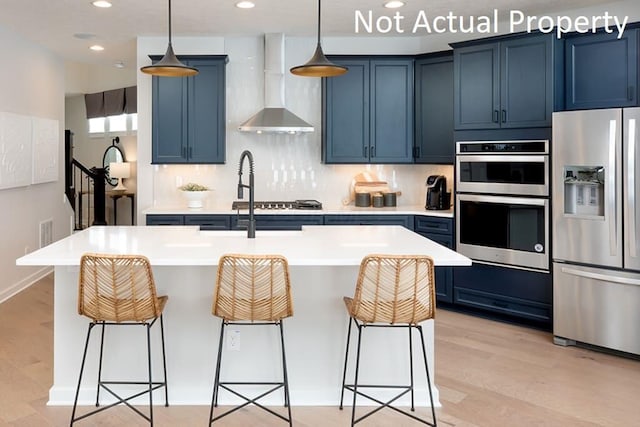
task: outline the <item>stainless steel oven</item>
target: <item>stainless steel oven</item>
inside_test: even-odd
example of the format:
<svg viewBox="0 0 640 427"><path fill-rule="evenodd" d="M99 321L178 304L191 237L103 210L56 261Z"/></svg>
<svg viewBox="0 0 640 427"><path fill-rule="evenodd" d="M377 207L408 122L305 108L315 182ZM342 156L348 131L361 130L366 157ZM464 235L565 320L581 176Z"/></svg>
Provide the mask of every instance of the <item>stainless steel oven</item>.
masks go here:
<svg viewBox="0 0 640 427"><path fill-rule="evenodd" d="M456 199L456 227L457 251L475 260L541 270L549 270L549 200L545 198L512 197L471 194L457 194Z"/></svg>
<svg viewBox="0 0 640 427"><path fill-rule="evenodd" d="M549 271L550 266L549 225L549 140L520 140L516 141L458 141L456 149L456 247L459 252L477 261L522 268Z"/></svg>
<svg viewBox="0 0 640 427"><path fill-rule="evenodd" d="M549 148L547 140L524 140L520 141L463 141L457 142L456 153L456 191L467 192L542 196L549 196Z"/></svg>

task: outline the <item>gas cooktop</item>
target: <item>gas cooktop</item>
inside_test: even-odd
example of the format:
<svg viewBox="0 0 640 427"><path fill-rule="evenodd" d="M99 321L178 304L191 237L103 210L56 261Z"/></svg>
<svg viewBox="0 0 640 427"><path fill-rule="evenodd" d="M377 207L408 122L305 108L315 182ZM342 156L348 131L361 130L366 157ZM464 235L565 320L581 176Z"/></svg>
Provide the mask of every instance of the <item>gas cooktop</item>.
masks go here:
<svg viewBox="0 0 640 427"><path fill-rule="evenodd" d="M321 202L314 200L295 200L293 201L254 201L254 209L277 210L287 210L291 209L306 210L321 210L322 206ZM234 201L232 204L232 210L245 210L249 208L249 201Z"/></svg>

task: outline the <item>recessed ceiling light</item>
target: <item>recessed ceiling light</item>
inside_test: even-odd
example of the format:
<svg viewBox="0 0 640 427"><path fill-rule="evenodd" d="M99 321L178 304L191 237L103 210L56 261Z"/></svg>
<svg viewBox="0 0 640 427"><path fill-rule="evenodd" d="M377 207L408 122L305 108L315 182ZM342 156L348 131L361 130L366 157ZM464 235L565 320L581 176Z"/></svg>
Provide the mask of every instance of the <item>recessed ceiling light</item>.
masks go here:
<svg viewBox="0 0 640 427"><path fill-rule="evenodd" d="M249 9L255 7L255 5L253 2L249 1L240 1L236 3L236 7L243 9Z"/></svg>
<svg viewBox="0 0 640 427"><path fill-rule="evenodd" d="M112 6L111 2L104 0L95 0L97 1L93 1L92 3L95 7L104 8L108 8Z"/></svg>
<svg viewBox="0 0 640 427"><path fill-rule="evenodd" d="M389 0L384 3L384 7L387 8L399 8L405 5L405 3L404 1L396 0Z"/></svg>
<svg viewBox="0 0 640 427"><path fill-rule="evenodd" d="M90 49L94 51L103 51L104 49L104 47L100 45L94 45L90 46Z"/></svg>
<svg viewBox="0 0 640 427"><path fill-rule="evenodd" d="M125 65L123 61L118 61L114 63L114 67L121 69L125 67Z"/></svg>

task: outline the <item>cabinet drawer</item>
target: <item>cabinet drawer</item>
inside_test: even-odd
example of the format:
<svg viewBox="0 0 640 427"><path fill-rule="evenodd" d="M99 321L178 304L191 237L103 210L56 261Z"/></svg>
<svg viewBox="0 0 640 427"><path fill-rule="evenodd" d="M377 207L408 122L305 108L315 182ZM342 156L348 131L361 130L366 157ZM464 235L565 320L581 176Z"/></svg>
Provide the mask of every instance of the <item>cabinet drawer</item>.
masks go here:
<svg viewBox="0 0 640 427"><path fill-rule="evenodd" d="M166 215L162 214L160 215L147 215L146 220L146 225L184 225L184 215Z"/></svg>
<svg viewBox="0 0 640 427"><path fill-rule="evenodd" d="M229 230L231 227L231 221L229 215L185 215L184 225L199 225L202 230Z"/></svg>
<svg viewBox="0 0 640 427"><path fill-rule="evenodd" d="M256 215L256 229L261 230L301 230L303 225L323 225L324 221L323 215ZM231 227L234 229L238 229L238 216L231 216ZM240 220L244 220L248 219L248 215L240 215Z"/></svg>
<svg viewBox="0 0 640 427"><path fill-rule="evenodd" d="M409 215L326 215L324 224L327 225L401 225L408 229L413 230L413 216Z"/></svg>
<svg viewBox="0 0 640 427"><path fill-rule="evenodd" d="M551 321L552 308L550 304L544 304L480 291L466 288L454 287L454 303L460 304L500 313L547 323Z"/></svg>
<svg viewBox="0 0 640 427"><path fill-rule="evenodd" d="M424 216L420 216L416 215L414 222L414 228L416 232L427 233L449 234L452 235L453 231L453 220L449 218L441 218Z"/></svg>

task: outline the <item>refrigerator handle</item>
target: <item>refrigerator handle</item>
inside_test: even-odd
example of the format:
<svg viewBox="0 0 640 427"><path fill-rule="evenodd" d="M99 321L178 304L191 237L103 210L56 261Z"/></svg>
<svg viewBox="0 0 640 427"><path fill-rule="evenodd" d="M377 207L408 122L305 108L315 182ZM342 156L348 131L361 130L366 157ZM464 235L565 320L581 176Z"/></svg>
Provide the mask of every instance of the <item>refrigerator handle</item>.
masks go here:
<svg viewBox="0 0 640 427"><path fill-rule="evenodd" d="M609 139L609 159L607 183L608 190L606 211L605 215L608 216L610 253L611 256L616 256L617 242L617 223L616 202L616 147L616 120L610 120Z"/></svg>
<svg viewBox="0 0 640 427"><path fill-rule="evenodd" d="M629 237L630 235L629 255L634 258L637 256L636 211L636 172L635 168L636 158L636 119L629 119L628 128L628 152L627 159L628 163L627 168L627 204L629 224Z"/></svg>
<svg viewBox="0 0 640 427"><path fill-rule="evenodd" d="M640 280L623 277L612 275L579 270L577 269L566 267L562 267L561 270L564 273L584 278L621 284L629 285L640 286Z"/></svg>

